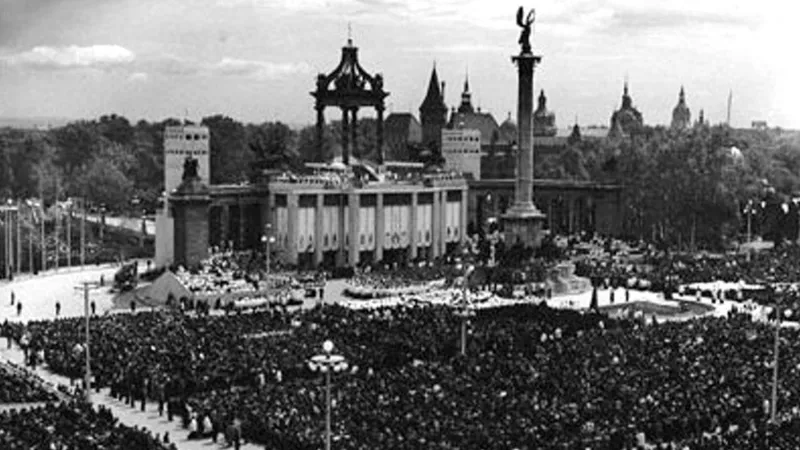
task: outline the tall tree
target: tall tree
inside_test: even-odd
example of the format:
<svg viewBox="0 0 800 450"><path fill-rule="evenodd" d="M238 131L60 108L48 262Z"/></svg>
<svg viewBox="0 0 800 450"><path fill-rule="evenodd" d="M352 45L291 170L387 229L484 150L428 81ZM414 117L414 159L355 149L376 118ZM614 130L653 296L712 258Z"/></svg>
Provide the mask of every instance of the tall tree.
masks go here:
<svg viewBox="0 0 800 450"><path fill-rule="evenodd" d="M251 164L254 159L252 152L247 146L244 126L239 122L222 114L203 118L201 124L209 128L210 136L211 184L230 183L238 183L246 180Z"/></svg>

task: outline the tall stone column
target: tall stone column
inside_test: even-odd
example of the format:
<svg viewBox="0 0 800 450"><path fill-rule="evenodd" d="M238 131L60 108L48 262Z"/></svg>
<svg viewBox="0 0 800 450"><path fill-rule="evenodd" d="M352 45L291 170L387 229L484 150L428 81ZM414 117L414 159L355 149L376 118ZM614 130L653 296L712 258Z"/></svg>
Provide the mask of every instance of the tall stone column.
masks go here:
<svg viewBox="0 0 800 450"><path fill-rule="evenodd" d="M545 216L536 207L533 201L533 169L534 159L532 115L533 111L533 74L535 65L542 60L540 56L533 55L529 48L523 47L522 52L517 56L512 57L512 61L517 64L518 72L518 106L517 111L518 133L518 143L515 191L513 204L503 217L507 245L513 245L520 243L526 246L538 247L541 240L541 229Z"/></svg>

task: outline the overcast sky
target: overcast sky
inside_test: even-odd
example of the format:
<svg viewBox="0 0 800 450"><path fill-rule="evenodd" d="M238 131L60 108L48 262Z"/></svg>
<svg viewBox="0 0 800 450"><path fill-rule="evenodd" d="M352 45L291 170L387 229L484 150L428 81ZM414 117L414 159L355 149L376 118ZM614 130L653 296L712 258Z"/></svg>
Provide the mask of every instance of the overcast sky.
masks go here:
<svg viewBox="0 0 800 450"><path fill-rule="evenodd" d="M292 123L311 123L314 119L312 97L316 73L334 70L347 37L348 21L364 68L384 74L388 110L418 112L434 60L442 80L447 81L446 102L456 106L467 70L475 104L494 113L499 122L515 109L516 73L509 57L518 50L514 16L520 0L5 0L0 0L0 117L62 116L87 119L114 112L135 119L159 120L169 116L194 118L220 113L245 121L281 120ZM628 78L634 103L649 124L668 124L682 84L694 119L701 108L712 122L724 121L729 90L733 90L733 126L748 126L753 119L767 120L770 124L800 129L800 65L795 47L800 38L796 23L800 12L797 0L724 1L698 0L543 0L526 4L538 9L532 46L544 59L536 71L535 90L545 89L559 127L571 126L577 116L580 124L607 124L612 111L619 106L624 78ZM328 118L339 118L341 114L328 109Z"/></svg>

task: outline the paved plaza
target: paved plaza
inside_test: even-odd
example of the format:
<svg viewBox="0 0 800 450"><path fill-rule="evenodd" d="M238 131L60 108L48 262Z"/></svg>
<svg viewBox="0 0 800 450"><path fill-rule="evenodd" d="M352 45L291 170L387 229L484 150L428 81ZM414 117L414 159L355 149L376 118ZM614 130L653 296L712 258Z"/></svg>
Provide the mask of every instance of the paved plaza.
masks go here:
<svg viewBox="0 0 800 450"><path fill-rule="evenodd" d="M83 292L75 288L85 281L97 281L103 276L107 286L90 291L90 299L96 302L98 315L111 311L113 293L108 289L117 266L108 266L66 269L41 274L37 277L19 278L12 282L0 285L0 319L13 321L52 320L55 316L55 302L61 301L61 317L75 317L84 315ZM156 403L148 403L145 411L127 406L110 396L108 388L92 394L92 402L108 407L119 420L127 425L144 427L162 436L168 432L172 441L181 449L197 449L222 448L224 443L212 444L209 439L191 441L187 439L189 432L181 427L178 419L170 423L165 416L158 416ZM572 309L588 309L591 303L592 291L557 297L547 301L551 307ZM342 292L347 285L346 280L333 280L326 283L325 298L327 304L344 301ZM658 304L675 304L664 299L662 294L647 291L629 290L630 301L643 301ZM14 363L21 366L23 362L22 352L17 347L7 348L7 343L3 337L0 341L0 360ZM34 372L48 383L70 385L70 380L39 367ZM733 303L728 301L715 303L711 314L724 315L728 313ZM611 290L598 290L598 303L601 307L611 304ZM615 304L625 303L625 289L616 289L614 294ZM11 305L10 298L13 291L17 302L23 302L21 314L17 315L16 305ZM304 308L312 307L317 304L317 299L305 299ZM262 448L252 444L242 445L243 449Z"/></svg>
<svg viewBox="0 0 800 450"><path fill-rule="evenodd" d="M109 285L118 267L109 265L97 267L47 272L27 279L20 278L10 283L0 285L0 320L19 321L50 320L55 317L55 299L60 299L62 306L61 317L73 317L82 316L84 312L83 292L73 289L84 281L98 281L102 275L107 282L105 288L95 290L90 292L90 299L96 301L98 314L106 313L111 309L113 293L109 293ZM168 422L166 415L159 417L156 403L148 403L144 412L139 409L139 402L135 408L124 405L122 401L112 398L108 388L92 394L92 403L108 407L119 420L126 425L144 427L161 436L168 432L171 440L181 450L206 450L212 448L224 448L224 439L220 438L215 446L209 439L197 440L187 440L189 431L182 428L178 419ZM23 352L15 346L9 349L5 338L0 338L0 360L23 366ZM39 366L34 372L47 382L57 386L61 384L69 386L71 382L68 378L54 374ZM16 300L23 303L22 315L17 316L15 306L10 306L10 297L12 290L15 294ZM240 447L245 450L260 449L264 447L249 444ZM4 405L5 410L13 405Z"/></svg>

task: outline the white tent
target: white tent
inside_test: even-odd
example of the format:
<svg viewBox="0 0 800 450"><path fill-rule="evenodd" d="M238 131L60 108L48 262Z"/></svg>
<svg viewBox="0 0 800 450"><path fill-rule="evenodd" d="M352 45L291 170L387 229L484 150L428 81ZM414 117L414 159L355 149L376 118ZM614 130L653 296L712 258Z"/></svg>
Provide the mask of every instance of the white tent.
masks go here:
<svg viewBox="0 0 800 450"><path fill-rule="evenodd" d="M143 295L147 297L157 305L165 305L171 293L176 301L183 297L191 298L193 294L184 286L172 272L166 271L152 283Z"/></svg>

